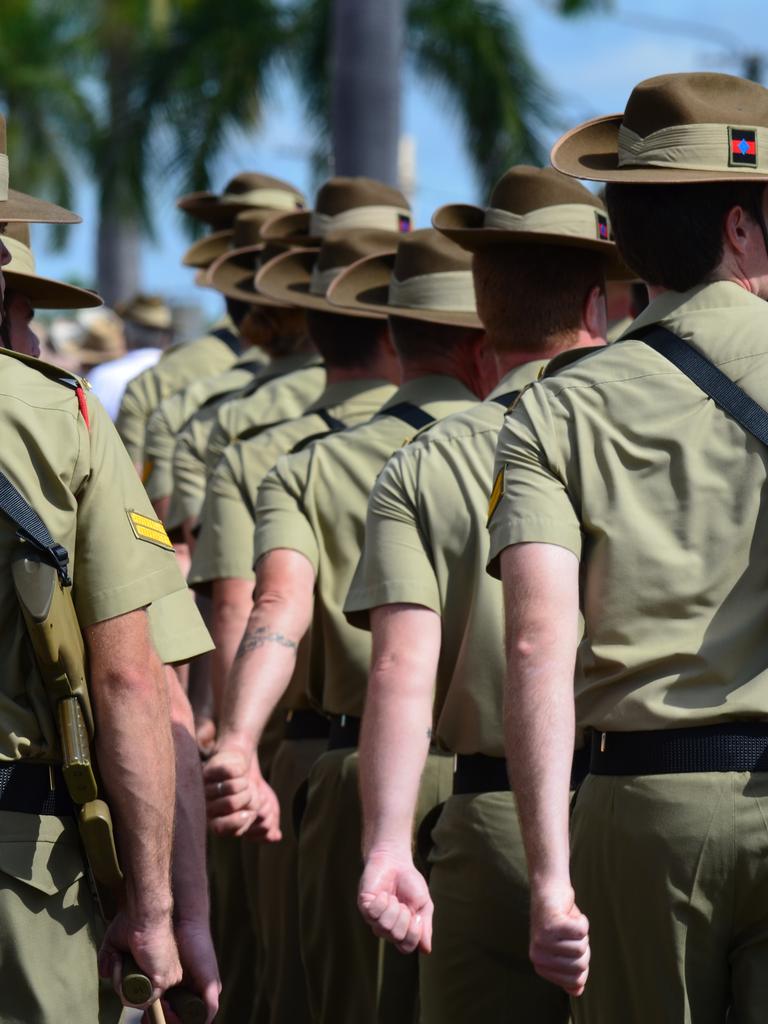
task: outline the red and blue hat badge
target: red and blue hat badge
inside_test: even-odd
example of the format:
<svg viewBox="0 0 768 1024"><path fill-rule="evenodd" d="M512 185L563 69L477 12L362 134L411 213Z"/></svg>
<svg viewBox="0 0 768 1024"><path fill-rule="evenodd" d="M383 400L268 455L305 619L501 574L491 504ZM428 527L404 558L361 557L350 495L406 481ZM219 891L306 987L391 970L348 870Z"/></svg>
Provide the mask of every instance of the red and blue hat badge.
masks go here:
<svg viewBox="0 0 768 1024"><path fill-rule="evenodd" d="M597 236L599 239L607 242L610 241L610 231L608 218L603 214L596 211L595 215L596 221Z"/></svg>
<svg viewBox="0 0 768 1024"><path fill-rule="evenodd" d="M756 129L737 128L728 126L729 152L729 166L744 167L757 167L757 148Z"/></svg>

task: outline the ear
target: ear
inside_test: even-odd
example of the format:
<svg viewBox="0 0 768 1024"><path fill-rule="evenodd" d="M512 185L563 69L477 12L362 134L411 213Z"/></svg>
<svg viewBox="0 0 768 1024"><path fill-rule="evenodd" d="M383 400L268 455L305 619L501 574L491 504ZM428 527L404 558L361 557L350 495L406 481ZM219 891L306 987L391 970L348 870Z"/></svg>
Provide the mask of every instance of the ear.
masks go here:
<svg viewBox="0 0 768 1024"><path fill-rule="evenodd" d="M723 245L735 255L742 256L746 255L752 244L754 233L760 229L753 219L742 206L734 206L726 214L723 227Z"/></svg>
<svg viewBox="0 0 768 1024"><path fill-rule="evenodd" d="M607 312L605 286L602 282L593 286L588 293L585 300L582 314L584 330L594 339L604 339L607 332Z"/></svg>

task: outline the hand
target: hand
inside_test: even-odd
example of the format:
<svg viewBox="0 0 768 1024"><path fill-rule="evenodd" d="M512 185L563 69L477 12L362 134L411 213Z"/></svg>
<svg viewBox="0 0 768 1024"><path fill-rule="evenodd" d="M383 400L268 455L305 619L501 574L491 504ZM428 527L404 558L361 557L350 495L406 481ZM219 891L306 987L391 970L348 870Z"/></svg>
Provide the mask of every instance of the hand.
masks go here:
<svg viewBox="0 0 768 1024"><path fill-rule="evenodd" d="M532 889L530 957L537 973L547 980L561 987L570 995L576 997L583 993L588 975L590 957L588 920L576 905L574 891L569 884Z"/></svg>
<svg viewBox="0 0 768 1024"><path fill-rule="evenodd" d="M425 953L431 952L433 905L425 878L415 867L409 850L403 854L386 851L372 851L368 856L358 890L358 906L364 918L377 936L387 939L402 953L410 953L418 948Z"/></svg>
<svg viewBox="0 0 768 1024"><path fill-rule="evenodd" d="M98 957L99 974L103 977L112 979L116 992L124 1003L121 990L123 954L130 953L141 970L147 974L153 986L152 997L140 1007L145 1008L169 988L181 982L182 971L172 927L170 916L163 916L155 922L136 922L128 917L127 912L121 909L107 928Z"/></svg>
<svg viewBox="0 0 768 1024"><path fill-rule="evenodd" d="M279 826L280 818L279 805L275 794L263 779L256 758L239 748L226 748L218 751L204 767L204 776L209 826L216 835L245 836L254 840L279 841L282 837Z"/></svg>
<svg viewBox="0 0 768 1024"><path fill-rule="evenodd" d="M179 955L183 970L183 984L186 989L202 997L206 1004L207 1010L206 1024L211 1024L218 1010L221 985L216 959L209 927L207 921L177 921L174 928ZM181 1024L169 1006L164 1005L167 1024Z"/></svg>
<svg viewBox="0 0 768 1024"><path fill-rule="evenodd" d="M206 715L195 718L195 735L198 747L202 754L207 756L214 752L216 741L216 725L213 719Z"/></svg>

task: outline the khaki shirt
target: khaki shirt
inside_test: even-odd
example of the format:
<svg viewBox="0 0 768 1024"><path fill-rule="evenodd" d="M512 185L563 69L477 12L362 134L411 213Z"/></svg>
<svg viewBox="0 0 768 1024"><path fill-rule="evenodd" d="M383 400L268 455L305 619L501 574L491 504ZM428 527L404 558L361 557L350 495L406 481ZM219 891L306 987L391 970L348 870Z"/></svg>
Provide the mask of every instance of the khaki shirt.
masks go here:
<svg viewBox="0 0 768 1024"><path fill-rule="evenodd" d="M234 442L226 448L207 487L205 503L200 517L201 527L194 552L189 580L193 586L224 578L254 579L253 542L257 493L261 482L280 456L290 452L298 444L315 436L329 433L329 427L314 410L323 410L349 427L366 422L390 399L395 390L394 386L382 380L348 380L329 385L307 414L274 427L250 438Z"/></svg>
<svg viewBox="0 0 768 1024"><path fill-rule="evenodd" d="M173 452L178 434L186 424L200 409L241 390L268 371L267 356L250 348L235 361L232 367L222 373L196 380L181 390L163 400L150 417L147 425L145 446L144 483L150 497L154 502L171 495L173 487L172 466Z"/></svg>
<svg viewBox="0 0 768 1024"><path fill-rule="evenodd" d="M585 628L575 682L577 721L600 730L645 730L768 716L768 589L764 580L768 557L768 519L764 505L768 451L667 360L640 341L624 339L529 388L505 421L496 452L500 499L490 519L490 570L498 573L498 555L507 545L540 541L569 549L581 560L581 591ZM768 304L732 283L719 282L681 294L668 292L652 302L633 327L659 322L694 345L763 406L768 406Z"/></svg>
<svg viewBox="0 0 768 1024"><path fill-rule="evenodd" d="M298 453L282 457L260 486L256 510L255 551L257 559L269 551L282 548L300 551L311 563L317 575L313 635L321 634L326 669L311 694L314 703L329 714L362 715L370 657L370 635L349 625L342 610L362 548L368 499L376 478L388 457L416 433L410 426L394 416L381 415L363 425L321 440ZM384 408L403 402L413 403L438 420L463 410L478 401L469 390L453 378L432 374L403 384Z"/></svg>
<svg viewBox="0 0 768 1024"><path fill-rule="evenodd" d="M187 519L198 517L205 497L206 481L211 477L226 446L246 432L256 433L282 422L302 415L321 395L325 385L325 371L315 355L291 358L294 366L300 357L303 364L301 368L268 380L247 394L204 409L188 423L178 439L174 450L173 469L174 487L168 516L169 526L175 528Z"/></svg>
<svg viewBox="0 0 768 1024"><path fill-rule="evenodd" d="M185 588L174 554L113 425L97 398L86 397L89 429L72 386L62 383L72 376L42 362L2 350L0 354L0 416L3 421L2 470L41 516L53 538L69 551L73 599L82 628L149 605ZM50 760L58 755L55 732L41 680L33 661L8 567L19 546L14 526L0 515L0 554L6 570L0 574L0 619L3 631L0 647L0 761L26 757Z"/></svg>
<svg viewBox="0 0 768 1024"><path fill-rule="evenodd" d="M226 342L213 335L206 335L194 341L177 345L168 350L155 365L141 373L128 384L122 400L116 426L134 464L144 464L146 431L149 418L163 400L197 379L223 372L235 362L236 354Z"/></svg>
<svg viewBox="0 0 768 1024"><path fill-rule="evenodd" d="M488 400L436 424L392 456L380 474L369 500L363 551L345 605L348 621L367 628L370 608L399 603L423 605L442 617L442 639L435 694L435 738L441 747L454 753L504 756L501 714L504 655L502 594L500 584L484 572L488 554L487 511L496 442L506 406L492 399L523 389L547 364L538 360L516 368L505 376Z"/></svg>
<svg viewBox="0 0 768 1024"><path fill-rule="evenodd" d="M214 645L190 590L186 587L152 603L148 609L149 621L153 644L163 664L174 664L186 662L213 649Z"/></svg>

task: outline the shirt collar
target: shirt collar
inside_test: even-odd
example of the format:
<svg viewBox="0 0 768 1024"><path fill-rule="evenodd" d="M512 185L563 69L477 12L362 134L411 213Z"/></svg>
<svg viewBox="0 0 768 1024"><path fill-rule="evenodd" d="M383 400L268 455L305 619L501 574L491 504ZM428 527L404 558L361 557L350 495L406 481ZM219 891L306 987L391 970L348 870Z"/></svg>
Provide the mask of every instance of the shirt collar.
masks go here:
<svg viewBox="0 0 768 1024"><path fill-rule="evenodd" d="M437 374L430 374L404 383L384 406L384 410L396 404L407 402L417 405L439 401L478 401L477 397L463 384L456 379L447 375Z"/></svg>
<svg viewBox="0 0 768 1024"><path fill-rule="evenodd" d="M387 389L391 393L394 386L384 379L367 379L359 378L357 379L339 381L329 384L318 399L307 409L308 413L346 402L362 394L379 389Z"/></svg>

